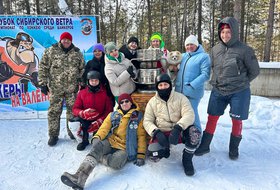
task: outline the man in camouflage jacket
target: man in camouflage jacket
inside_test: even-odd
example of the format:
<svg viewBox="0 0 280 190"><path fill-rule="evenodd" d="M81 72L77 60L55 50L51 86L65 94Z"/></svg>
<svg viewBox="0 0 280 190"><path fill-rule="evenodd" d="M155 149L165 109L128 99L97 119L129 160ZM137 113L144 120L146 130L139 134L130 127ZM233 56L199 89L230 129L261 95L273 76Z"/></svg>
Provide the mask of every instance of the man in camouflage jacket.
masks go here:
<svg viewBox="0 0 280 190"><path fill-rule="evenodd" d="M72 114L71 112L78 90L79 85L78 84L84 70L84 61L83 56L79 49L73 45L72 40L72 35L67 32L63 32L60 37L60 41L51 47L46 49L39 64L39 84L41 87L41 92L46 95L49 94L50 100L50 105L48 111L48 117L49 137L48 145L53 146L57 144L60 128L60 119L62 111L63 99L65 99L66 106L67 112L66 111L67 123L67 132L71 139L74 139L74 137L69 129L68 125L68 121Z"/></svg>

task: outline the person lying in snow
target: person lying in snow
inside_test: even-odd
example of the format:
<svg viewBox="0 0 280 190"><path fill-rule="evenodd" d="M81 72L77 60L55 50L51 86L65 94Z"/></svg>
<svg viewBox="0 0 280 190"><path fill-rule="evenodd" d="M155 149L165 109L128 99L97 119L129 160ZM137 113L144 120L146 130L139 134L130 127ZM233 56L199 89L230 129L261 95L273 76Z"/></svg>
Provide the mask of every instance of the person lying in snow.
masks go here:
<svg viewBox="0 0 280 190"><path fill-rule="evenodd" d="M98 163L101 163L114 169L119 169L123 168L127 161L133 161L135 165L140 166L145 165L146 141L146 133L143 125L142 112L139 111L139 107L135 104L129 94L124 93L119 96L118 101L119 106L117 111L112 112L108 115L99 129L91 141L92 147L89 153L79 167L75 174L71 174L65 171L61 177L61 181L66 185L75 189L83 190L87 179L90 174Z"/></svg>

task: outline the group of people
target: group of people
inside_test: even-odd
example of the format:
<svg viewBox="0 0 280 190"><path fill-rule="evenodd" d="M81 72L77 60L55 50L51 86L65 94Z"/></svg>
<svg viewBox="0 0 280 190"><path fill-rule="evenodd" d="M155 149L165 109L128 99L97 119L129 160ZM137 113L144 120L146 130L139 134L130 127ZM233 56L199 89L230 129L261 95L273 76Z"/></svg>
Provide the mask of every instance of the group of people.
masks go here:
<svg viewBox="0 0 280 190"><path fill-rule="evenodd" d="M82 142L78 144L77 150L84 150L89 143L88 132L94 132L91 141L91 149L75 174L65 173L60 177L63 183L75 189L83 189L88 176L99 162L114 169L121 169L128 161L132 161L135 165L140 166L144 165L146 155L152 161L157 162L162 159L170 157L170 148L180 143L185 143L182 158L182 164L186 175L190 176L194 175L193 155L200 156L209 152L211 143L219 117L224 114L226 107L230 105L229 113L232 120L232 128L229 145L229 159L237 159L239 155L239 144L242 138L242 121L248 118L250 99L250 82L259 75L259 67L257 59L252 48L238 40L239 35L238 22L232 17L225 17L218 25L218 31L219 43L212 48L209 56L205 51L194 35L188 36L185 41L185 49L174 86L169 75L163 72L155 78L156 93L147 104L144 115L139 109L137 103L133 101L131 95L135 90L135 85L132 79L136 79L136 71L139 67L139 61L130 59L136 58L140 43L136 37L131 37L125 45L118 49L115 43L109 42L104 46L100 43L93 46L93 59L87 63L84 70L84 62L79 49L72 44L72 36L68 33L62 33L59 42L45 51L39 66L39 81L42 93L50 95L50 107L48 112L49 138L48 145L53 146L57 143L59 134L59 124L63 100L65 99L67 111L67 120L71 118L71 111L81 124ZM204 93L204 84L210 77L211 68L212 72L210 83L213 87L208 104L208 118L204 132L201 126L198 108L201 99ZM165 49L162 37L159 33L154 33L150 39L152 48L158 48L162 50L164 57L168 51ZM69 129L67 123L67 130L70 138L75 138ZM117 110L113 111L115 100L118 104ZM163 63L159 61L157 66L161 68Z"/></svg>

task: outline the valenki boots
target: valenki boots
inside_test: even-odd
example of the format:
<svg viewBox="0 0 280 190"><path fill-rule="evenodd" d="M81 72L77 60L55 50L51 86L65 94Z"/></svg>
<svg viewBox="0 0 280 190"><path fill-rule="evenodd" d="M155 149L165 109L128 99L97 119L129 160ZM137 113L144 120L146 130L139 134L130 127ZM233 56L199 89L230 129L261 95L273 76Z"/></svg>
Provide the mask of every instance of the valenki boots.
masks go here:
<svg viewBox="0 0 280 190"><path fill-rule="evenodd" d="M242 138L242 136L233 136L231 133L229 148L229 155L230 159L235 160L238 158L239 154L238 148L241 140Z"/></svg>
<svg viewBox="0 0 280 190"><path fill-rule="evenodd" d="M208 133L205 131L204 130L200 146L197 149L194 153L196 156L202 156L202 155L210 152L210 144L212 140L213 136L213 134Z"/></svg>
<svg viewBox="0 0 280 190"><path fill-rule="evenodd" d="M188 176L193 176L194 174L194 169L192 160L193 156L193 153L189 153L185 148L183 151L182 162L184 169L185 174Z"/></svg>
<svg viewBox="0 0 280 190"><path fill-rule="evenodd" d="M83 161L75 174L71 174L65 171L61 177L61 181L66 185L76 190L83 190L87 179L90 174L94 168L96 166L97 162L95 158L91 156L86 156L85 160Z"/></svg>

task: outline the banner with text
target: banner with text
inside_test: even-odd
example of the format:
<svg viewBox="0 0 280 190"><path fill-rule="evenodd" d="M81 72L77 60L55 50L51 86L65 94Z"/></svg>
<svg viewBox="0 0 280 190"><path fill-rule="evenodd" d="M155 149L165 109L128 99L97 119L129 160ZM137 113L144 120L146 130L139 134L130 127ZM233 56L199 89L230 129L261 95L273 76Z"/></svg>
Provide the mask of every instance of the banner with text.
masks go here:
<svg viewBox="0 0 280 190"><path fill-rule="evenodd" d="M37 79L38 75L38 65L45 49L58 42L61 34L67 31L73 36L73 44L79 48L83 54L86 62L92 58L92 45L97 42L97 16L8 16L0 15L0 112L19 111L37 111L46 110L49 106L49 97L41 93L40 89L35 86L34 83Z"/></svg>

